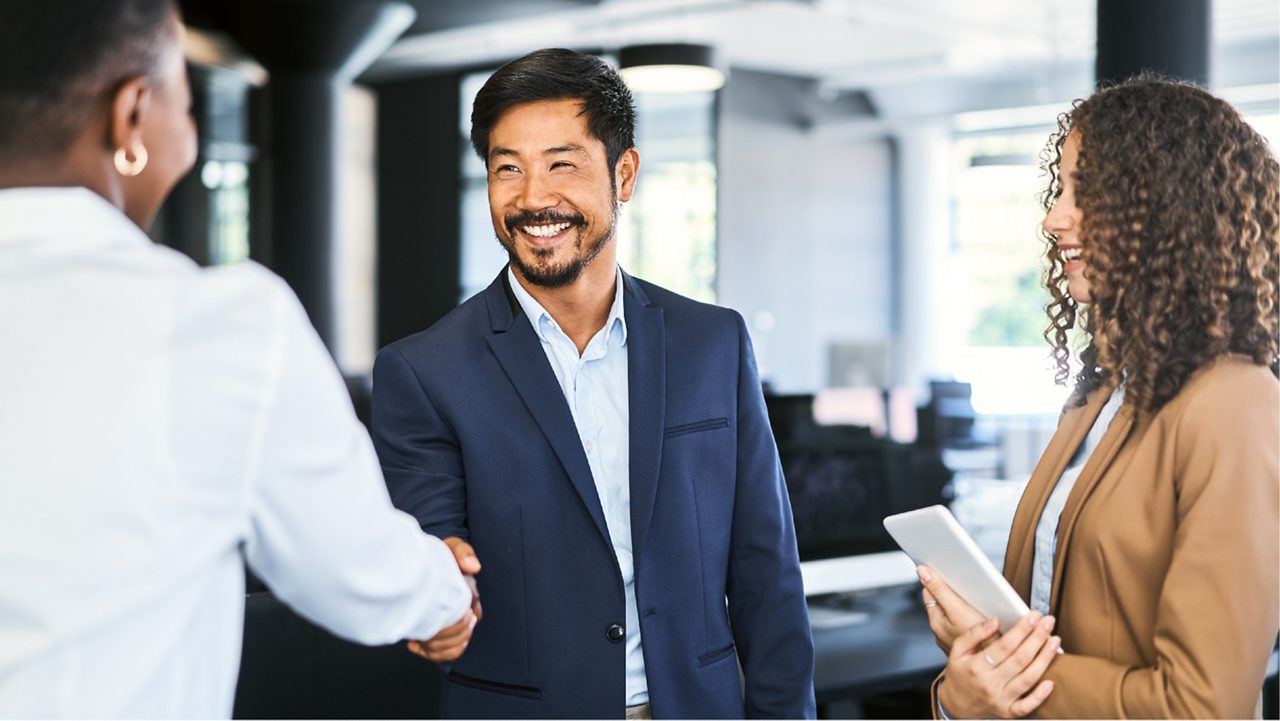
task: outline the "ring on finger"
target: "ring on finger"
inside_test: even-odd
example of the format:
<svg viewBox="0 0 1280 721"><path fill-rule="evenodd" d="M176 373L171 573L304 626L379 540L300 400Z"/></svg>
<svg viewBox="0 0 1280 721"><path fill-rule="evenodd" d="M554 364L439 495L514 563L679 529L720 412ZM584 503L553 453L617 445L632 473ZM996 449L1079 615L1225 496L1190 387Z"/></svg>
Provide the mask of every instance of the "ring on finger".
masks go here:
<svg viewBox="0 0 1280 721"><path fill-rule="evenodd" d="M983 656L986 662L993 668L998 665L998 662L991 657L988 653L984 652Z"/></svg>
<svg viewBox="0 0 1280 721"><path fill-rule="evenodd" d="M927 602L923 605L927 608L933 608L938 606L938 602L934 601L929 601L931 602Z"/></svg>

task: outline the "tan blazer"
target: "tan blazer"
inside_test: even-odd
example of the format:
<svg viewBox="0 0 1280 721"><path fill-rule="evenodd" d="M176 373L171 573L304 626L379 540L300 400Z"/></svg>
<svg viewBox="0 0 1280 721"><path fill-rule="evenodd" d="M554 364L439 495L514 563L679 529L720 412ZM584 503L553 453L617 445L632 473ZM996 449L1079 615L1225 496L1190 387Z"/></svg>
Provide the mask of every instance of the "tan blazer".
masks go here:
<svg viewBox="0 0 1280 721"><path fill-rule="evenodd" d="M1176 397L1151 418L1136 418L1132 405L1123 405L1084 467L1059 520L1050 610L1066 654L1054 660L1046 675L1056 688L1035 715L1060 718L1195 717L1249 717L1257 714L1260 688L1280 619L1280 384L1268 369L1235 358L1221 359L1193 377ZM1086 406L1066 410L1019 503L1012 527L1003 573L1025 600L1030 596L1035 528L1052 489L1112 392L1106 387L1092 393Z"/></svg>

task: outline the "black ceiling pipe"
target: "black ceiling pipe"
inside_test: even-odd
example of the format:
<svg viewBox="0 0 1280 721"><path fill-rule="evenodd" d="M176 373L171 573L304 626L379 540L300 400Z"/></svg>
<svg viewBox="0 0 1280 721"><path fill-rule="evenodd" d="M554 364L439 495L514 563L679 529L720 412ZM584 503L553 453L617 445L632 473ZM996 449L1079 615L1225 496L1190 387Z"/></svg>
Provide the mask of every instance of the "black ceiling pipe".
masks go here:
<svg viewBox="0 0 1280 721"><path fill-rule="evenodd" d="M1097 50L1095 72L1096 81L1101 84L1119 81L1145 70L1154 71L1169 77L1207 85L1209 81L1209 58L1211 31L1211 0L1097 0Z"/></svg>

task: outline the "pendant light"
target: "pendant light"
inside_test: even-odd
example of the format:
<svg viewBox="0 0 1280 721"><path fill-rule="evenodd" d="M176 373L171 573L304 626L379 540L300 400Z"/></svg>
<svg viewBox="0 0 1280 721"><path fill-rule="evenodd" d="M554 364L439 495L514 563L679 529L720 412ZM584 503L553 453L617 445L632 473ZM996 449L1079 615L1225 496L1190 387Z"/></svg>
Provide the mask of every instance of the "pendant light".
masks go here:
<svg viewBox="0 0 1280 721"><path fill-rule="evenodd" d="M726 80L725 73L716 66L714 48L701 44L662 43L658 44L635 45L624 47L619 52L619 72L632 91L638 93L677 93L708 92L716 90L723 86Z"/></svg>

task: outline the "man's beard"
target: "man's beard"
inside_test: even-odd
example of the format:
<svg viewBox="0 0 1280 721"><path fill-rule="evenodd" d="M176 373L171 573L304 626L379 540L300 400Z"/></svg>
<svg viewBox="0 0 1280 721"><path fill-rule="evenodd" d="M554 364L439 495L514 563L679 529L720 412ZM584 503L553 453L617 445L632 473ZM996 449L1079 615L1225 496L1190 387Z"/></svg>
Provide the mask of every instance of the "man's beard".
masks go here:
<svg viewBox="0 0 1280 721"><path fill-rule="evenodd" d="M510 263L524 279L535 285L551 289L565 287L576 281L586 267L592 262L614 237L618 214L618 207L616 203L610 224L598 235L587 241L586 252L582 253L583 241L581 233L586 221L579 215L565 215L553 213L525 213L505 218L504 222L512 240L509 244L499 234L498 241L507 251ZM519 226L524 225L556 222L569 222L577 236L573 246L577 253L575 257L558 266L546 265L536 266L525 262L517 252L514 239ZM547 259L554 255L556 248L535 249L531 251L537 259Z"/></svg>

